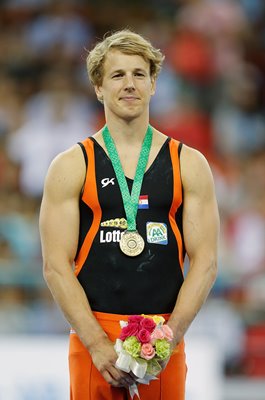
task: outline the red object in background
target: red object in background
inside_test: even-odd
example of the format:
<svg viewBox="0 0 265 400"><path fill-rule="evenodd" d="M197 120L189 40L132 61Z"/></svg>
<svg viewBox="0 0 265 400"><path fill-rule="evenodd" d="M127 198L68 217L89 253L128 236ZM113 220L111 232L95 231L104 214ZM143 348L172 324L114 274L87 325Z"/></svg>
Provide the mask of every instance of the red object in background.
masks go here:
<svg viewBox="0 0 265 400"><path fill-rule="evenodd" d="M178 33L166 50L166 55L169 61L177 73L186 78L192 81L207 82L211 81L215 76L214 54L210 40L201 33L186 29L184 29Z"/></svg>
<svg viewBox="0 0 265 400"><path fill-rule="evenodd" d="M213 149L212 130L211 121L209 117L198 110L188 110L186 109L179 113L174 111L154 121L154 126L163 133L188 145L202 152L208 159L212 158Z"/></svg>
<svg viewBox="0 0 265 400"><path fill-rule="evenodd" d="M265 378L265 323L263 324L249 327L246 331L246 342L244 360L244 370L245 374L251 377L260 377Z"/></svg>

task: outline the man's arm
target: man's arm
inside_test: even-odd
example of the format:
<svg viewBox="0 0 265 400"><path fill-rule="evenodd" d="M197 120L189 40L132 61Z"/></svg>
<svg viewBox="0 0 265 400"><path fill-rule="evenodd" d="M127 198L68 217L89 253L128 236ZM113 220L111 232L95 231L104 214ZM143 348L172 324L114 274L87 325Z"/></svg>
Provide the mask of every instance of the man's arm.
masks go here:
<svg viewBox="0 0 265 400"><path fill-rule="evenodd" d="M215 281L217 272L217 253L219 230L219 217L212 175L208 164L204 157L197 151L188 147L184 146L181 155L181 170L184 193L183 224L183 232L185 245L189 261L189 270L179 293L175 307L169 321L169 325L172 329L174 333L174 345L178 343L182 338L193 320L204 303Z"/></svg>
<svg viewBox="0 0 265 400"><path fill-rule="evenodd" d="M40 229L43 259L43 269L44 277L53 296L71 326L76 332L83 343L90 353L94 364L108 383L114 386L124 385L126 380L131 384L131 377L121 371L117 370L114 365L117 358L113 345L93 315L87 298L73 271L73 265L78 243L79 229L79 199L85 177L85 163L81 150L78 145L56 157L49 168L46 179L40 213Z"/></svg>

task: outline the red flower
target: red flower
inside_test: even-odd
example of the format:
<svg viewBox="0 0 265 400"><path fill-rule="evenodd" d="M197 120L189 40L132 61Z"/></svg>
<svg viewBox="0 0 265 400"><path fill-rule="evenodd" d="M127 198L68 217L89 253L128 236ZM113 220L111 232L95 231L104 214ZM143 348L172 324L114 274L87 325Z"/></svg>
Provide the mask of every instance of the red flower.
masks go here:
<svg viewBox="0 0 265 400"><path fill-rule="evenodd" d="M119 337L123 342L127 337L132 336L137 336L139 329L139 324L137 323L132 323L134 322L130 323L127 326L123 327L120 335Z"/></svg>
<svg viewBox="0 0 265 400"><path fill-rule="evenodd" d="M138 340L139 340L142 344L150 342L151 336L150 332L146 329L141 328L137 335Z"/></svg>
<svg viewBox="0 0 265 400"><path fill-rule="evenodd" d="M143 316L137 315L132 315L128 317L128 322L131 323L137 323L139 324L144 318Z"/></svg>
<svg viewBox="0 0 265 400"><path fill-rule="evenodd" d="M152 320L154 319L148 318L144 318L140 323L141 327L149 331L150 332L151 332L155 329L156 325L156 323Z"/></svg>

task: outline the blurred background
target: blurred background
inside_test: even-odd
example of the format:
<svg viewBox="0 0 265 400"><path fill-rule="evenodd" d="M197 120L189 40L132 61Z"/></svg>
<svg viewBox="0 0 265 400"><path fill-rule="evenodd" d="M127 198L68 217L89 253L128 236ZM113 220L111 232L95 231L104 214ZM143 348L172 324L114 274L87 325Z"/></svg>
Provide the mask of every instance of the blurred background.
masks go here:
<svg viewBox="0 0 265 400"><path fill-rule="evenodd" d="M190 362L188 378L187 400L265 400L265 4L264 0L122 0L64 0L1 0L0 6L0 278L0 400L62 400L68 396L68 386L63 383L58 388L59 376L67 381L67 371L60 369L67 367L67 344L68 326L54 302L43 280L38 223L38 216L44 179L49 164L55 155L95 132L104 124L103 109L88 81L85 62L87 52L106 32L126 28L132 29L144 35L167 56L157 84L157 92L151 102L151 123L163 132L201 151L207 158L213 171L221 219L221 230L218 277L210 296L187 335L187 352ZM42 371L42 382L36 374L36 368ZM27 360L32 367L23 367ZM59 392L66 385L66 393Z"/></svg>

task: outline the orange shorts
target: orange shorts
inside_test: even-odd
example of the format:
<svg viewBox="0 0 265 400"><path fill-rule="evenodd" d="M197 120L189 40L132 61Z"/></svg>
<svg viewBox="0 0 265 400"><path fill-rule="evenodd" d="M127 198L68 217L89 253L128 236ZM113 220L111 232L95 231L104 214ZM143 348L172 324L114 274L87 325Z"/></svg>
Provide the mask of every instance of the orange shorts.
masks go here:
<svg viewBox="0 0 265 400"><path fill-rule="evenodd" d="M116 388L109 385L102 376L93 364L89 353L75 333L70 333L69 354L70 390L70 400L124 400L131 399L128 391L124 388ZM185 358L185 347L183 340L176 348L165 370L158 376L158 380L151 381L149 385L139 384L138 389L141 400L185 400L185 394L186 367ZM127 320L128 316L122 315L93 312L96 318L113 343L120 334L120 329L119 320ZM169 314L162 314L167 321Z"/></svg>

